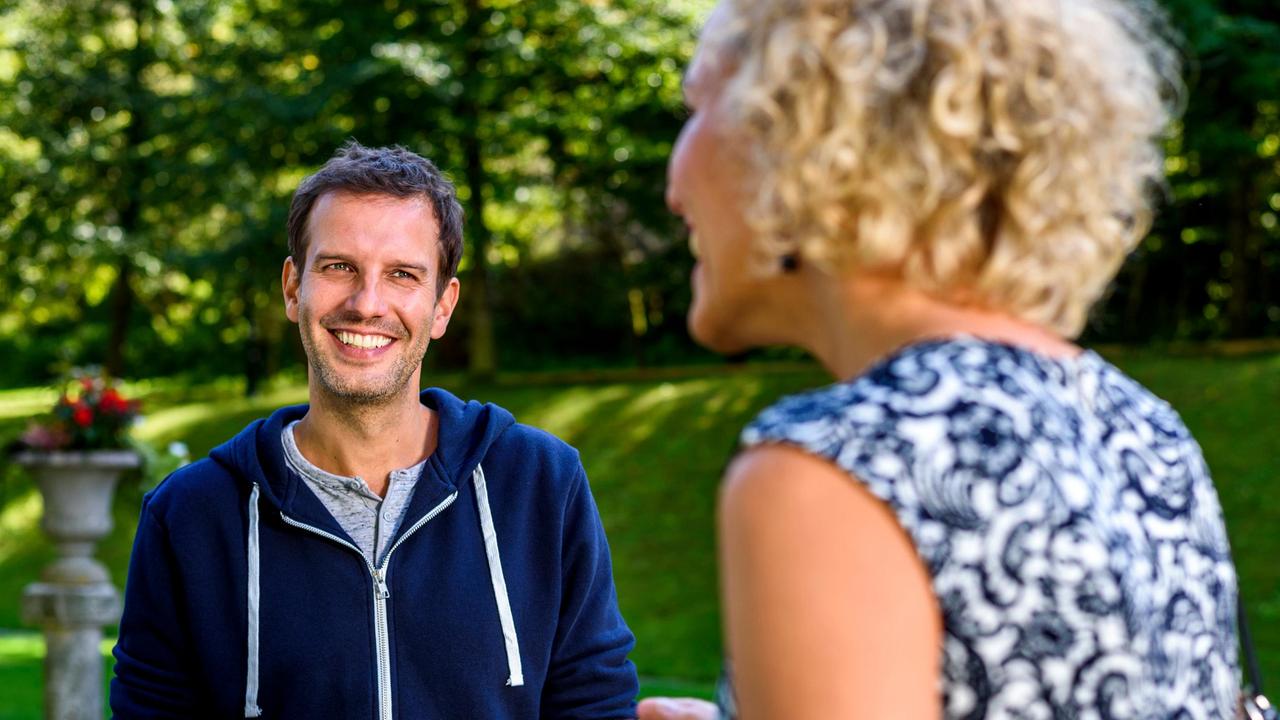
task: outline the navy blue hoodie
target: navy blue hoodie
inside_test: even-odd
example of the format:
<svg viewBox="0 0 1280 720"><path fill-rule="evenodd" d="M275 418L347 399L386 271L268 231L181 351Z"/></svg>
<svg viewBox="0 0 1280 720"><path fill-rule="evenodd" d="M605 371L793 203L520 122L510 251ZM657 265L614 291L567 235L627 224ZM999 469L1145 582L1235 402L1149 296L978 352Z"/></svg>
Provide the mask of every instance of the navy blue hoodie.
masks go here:
<svg viewBox="0 0 1280 720"><path fill-rule="evenodd" d="M419 480L392 548L379 568L371 566L301 478L286 469L280 430L306 413L307 406L288 407L253 423L206 458L175 472L144 499L128 577L110 707L118 718L582 718L633 718L638 679L627 655L635 643L618 610L605 536L576 450L548 434L517 423L500 407L463 401L435 388L420 396L439 415L439 443Z"/></svg>

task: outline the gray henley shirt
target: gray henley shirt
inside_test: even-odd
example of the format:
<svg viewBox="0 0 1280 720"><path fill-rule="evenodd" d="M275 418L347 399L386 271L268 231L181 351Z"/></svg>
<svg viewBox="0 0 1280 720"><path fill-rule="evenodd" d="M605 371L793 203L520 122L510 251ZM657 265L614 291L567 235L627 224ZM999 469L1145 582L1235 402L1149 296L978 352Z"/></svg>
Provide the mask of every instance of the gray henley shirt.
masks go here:
<svg viewBox="0 0 1280 720"><path fill-rule="evenodd" d="M306 459L298 449L294 434L295 420L282 430L281 436L287 466L299 475L352 540L369 563L377 567L384 558L402 521L417 482L426 464L426 459L412 467L393 471L390 476L385 499L372 492L361 478L336 475L323 470Z"/></svg>

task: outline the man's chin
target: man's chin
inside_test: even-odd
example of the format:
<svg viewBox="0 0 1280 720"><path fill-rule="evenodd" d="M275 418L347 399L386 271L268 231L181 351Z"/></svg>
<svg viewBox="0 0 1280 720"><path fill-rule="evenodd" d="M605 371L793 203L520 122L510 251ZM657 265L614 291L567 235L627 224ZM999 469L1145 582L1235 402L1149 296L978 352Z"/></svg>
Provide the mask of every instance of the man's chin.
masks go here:
<svg viewBox="0 0 1280 720"><path fill-rule="evenodd" d="M313 392L318 391L334 402L345 405L364 407L370 407L387 404L409 392L416 393L418 388L412 387L412 378L407 378L403 383L387 383L384 374L375 381L363 382L356 378L343 377L327 369L313 368L310 379L310 387Z"/></svg>

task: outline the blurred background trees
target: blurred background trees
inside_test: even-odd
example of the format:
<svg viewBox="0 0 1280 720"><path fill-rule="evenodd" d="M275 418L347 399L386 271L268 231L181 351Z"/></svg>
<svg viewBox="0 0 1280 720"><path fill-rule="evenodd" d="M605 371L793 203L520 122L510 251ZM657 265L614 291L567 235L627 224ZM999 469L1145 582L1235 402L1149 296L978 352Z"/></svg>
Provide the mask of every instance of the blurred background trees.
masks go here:
<svg viewBox="0 0 1280 720"><path fill-rule="evenodd" d="M0 386L43 382L67 365L103 360L114 373L134 377L176 374L244 374L251 392L261 378L299 363L300 353L279 306L279 273L285 250L284 220L293 188L349 137L366 144L402 144L433 159L455 179L468 212L463 313L428 358L435 368L465 368L480 376L502 369L679 363L706 359L683 330L691 264L680 228L662 205L665 162L682 120L679 85L707 0L381 0L364 4L327 0L11 0L0 14ZM1168 141L1169 198L1153 233L1134 254L1087 332L1090 341L1152 342L1280 335L1280 7L1272 0L1165 0L1189 53L1187 110Z"/></svg>

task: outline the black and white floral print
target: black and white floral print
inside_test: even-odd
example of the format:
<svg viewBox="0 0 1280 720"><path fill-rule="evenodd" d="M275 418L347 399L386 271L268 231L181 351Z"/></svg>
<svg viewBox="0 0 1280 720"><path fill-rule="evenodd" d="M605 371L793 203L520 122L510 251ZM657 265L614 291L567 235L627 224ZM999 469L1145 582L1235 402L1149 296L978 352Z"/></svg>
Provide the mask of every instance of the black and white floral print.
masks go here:
<svg viewBox="0 0 1280 720"><path fill-rule="evenodd" d="M1239 681L1235 625L1236 581L1218 500L1199 449L1174 410L1091 351L1071 359L1052 359L1009 346L964 337L909 346L853 381L786 398L760 414L741 434L741 444L789 443L836 462L887 504L912 539L929 572L943 614L942 689L946 718L1221 719L1234 717Z"/></svg>

